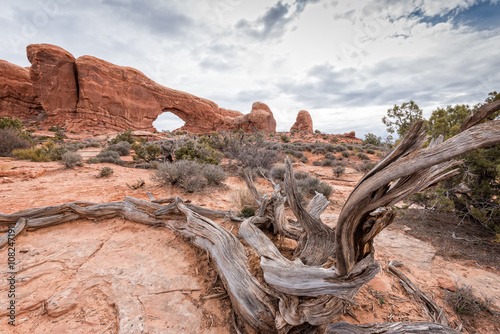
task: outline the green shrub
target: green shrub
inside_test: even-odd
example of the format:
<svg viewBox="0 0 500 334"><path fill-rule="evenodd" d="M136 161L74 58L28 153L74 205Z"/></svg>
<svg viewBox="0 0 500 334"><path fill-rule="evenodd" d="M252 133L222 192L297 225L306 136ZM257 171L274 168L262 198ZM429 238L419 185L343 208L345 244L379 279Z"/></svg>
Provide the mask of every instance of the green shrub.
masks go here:
<svg viewBox="0 0 500 334"><path fill-rule="evenodd" d="M243 207L240 212L239 216L242 217L248 218L249 217L255 216L255 209L250 207Z"/></svg>
<svg viewBox="0 0 500 334"><path fill-rule="evenodd" d="M307 156L304 155L304 156L300 158L300 160L302 163L306 163L308 160Z"/></svg>
<svg viewBox="0 0 500 334"><path fill-rule="evenodd" d="M160 157L162 150L161 146L153 143L147 144L133 143L132 148L136 155L134 156L134 160L141 159L146 161L147 162L154 161Z"/></svg>
<svg viewBox="0 0 500 334"><path fill-rule="evenodd" d="M47 162L51 161L51 160L45 149L41 147L35 147L37 148L23 149L16 149L12 151L12 155L13 155L19 158L19 159L30 160L34 162Z"/></svg>
<svg viewBox="0 0 500 334"><path fill-rule="evenodd" d="M208 164L204 164L191 160L179 160L172 163L161 163L153 176L153 180L160 183L175 185L180 187L189 192L195 192L209 185L219 185L226 177L222 168L218 166Z"/></svg>
<svg viewBox="0 0 500 334"><path fill-rule="evenodd" d="M290 141L290 137L289 137L286 135L281 135L280 137L281 141L285 143L289 143Z"/></svg>
<svg viewBox="0 0 500 334"><path fill-rule="evenodd" d="M346 151L342 151L341 153L342 157L347 158L349 158L351 154L349 153L351 152Z"/></svg>
<svg viewBox="0 0 500 334"><path fill-rule="evenodd" d="M74 168L75 166L79 166L81 165L82 157L78 154L74 152L67 152L61 155L61 163L65 165L67 169L68 168Z"/></svg>
<svg viewBox="0 0 500 334"><path fill-rule="evenodd" d="M371 149L366 149L366 153L371 154L375 154L376 153L375 150Z"/></svg>
<svg viewBox="0 0 500 334"><path fill-rule="evenodd" d="M98 176L100 178L108 177L112 175L114 172L114 171L111 167L105 166L106 167L102 167Z"/></svg>
<svg viewBox="0 0 500 334"><path fill-rule="evenodd" d="M223 154L215 150L205 143L201 143L192 141L186 142L186 144L175 151L175 156L177 160L191 160L196 161L200 163L204 163L216 165L222 160Z"/></svg>
<svg viewBox="0 0 500 334"><path fill-rule="evenodd" d="M360 152L356 155L362 160L370 160L370 158L364 153Z"/></svg>
<svg viewBox="0 0 500 334"><path fill-rule="evenodd" d="M363 140L363 144L369 144L377 146L380 146L382 143L382 138L372 133L368 133L366 134L365 135L365 139Z"/></svg>
<svg viewBox="0 0 500 334"><path fill-rule="evenodd" d="M2 117L4 118L0 118L0 129L7 129L9 128L14 129L20 131L23 129L23 125L20 120L16 119L12 119L8 117Z"/></svg>
<svg viewBox="0 0 500 334"><path fill-rule="evenodd" d="M121 141L115 144L112 144L105 148L105 151L113 151L117 152L120 156L128 156L130 155L130 151L131 145L129 142L125 141Z"/></svg>
<svg viewBox="0 0 500 334"><path fill-rule="evenodd" d="M27 149L31 147L32 143L28 140L21 137L19 131L14 128L0 128L0 156L5 157L13 155L12 151L19 149Z"/></svg>
<svg viewBox="0 0 500 334"><path fill-rule="evenodd" d="M114 151L108 151L102 150L96 157L88 159L87 162L92 164L99 163L111 163L119 165L124 165L125 163L124 161L120 159L120 157L118 153Z"/></svg>
<svg viewBox="0 0 500 334"><path fill-rule="evenodd" d="M125 141L132 145L136 140L135 139L133 136L133 131L134 130L130 129L126 131L117 135L117 136L110 141L111 144L117 144L120 142Z"/></svg>

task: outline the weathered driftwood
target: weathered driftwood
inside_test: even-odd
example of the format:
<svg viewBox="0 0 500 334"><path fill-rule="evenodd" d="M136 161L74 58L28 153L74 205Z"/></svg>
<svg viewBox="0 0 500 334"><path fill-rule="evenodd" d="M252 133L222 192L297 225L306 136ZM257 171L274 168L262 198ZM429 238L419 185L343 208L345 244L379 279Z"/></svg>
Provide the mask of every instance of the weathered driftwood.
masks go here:
<svg viewBox="0 0 500 334"><path fill-rule="evenodd" d="M442 325L429 322L404 323L400 322L390 323L379 323L364 325L355 325L345 322L336 322L338 323L330 324L326 329L325 334L410 334L408 333L417 334L426 334L430 333L437 334L458 334L459 332Z"/></svg>
<svg viewBox="0 0 500 334"><path fill-rule="evenodd" d="M414 296L424 304L425 310L434 322L438 323L442 325L447 326L447 320L445 315L442 309L431 299L414 284L404 273L400 271L397 267L401 265L398 261L391 261L387 266L388 272L397 277L402 285L408 293Z"/></svg>
<svg viewBox="0 0 500 334"><path fill-rule="evenodd" d="M477 148L500 143L500 121L479 122L500 108L500 103L495 102L480 109L477 114L466 120L459 134L443 142L442 138L436 140L426 149L421 148L426 139L421 122L415 124L399 145L372 170L361 179L343 207L336 228L325 225L319 218L329 202L320 195L315 196L306 208L300 201L291 161L286 159L285 181L280 185L270 180L274 188L272 194L259 194L249 173L245 177L249 190L259 207L256 216L243 221L238 234L261 256L260 269L263 273L263 281L258 280L251 272L245 247L234 235L207 217L238 219L229 211L213 210L188 204L179 198L159 202L169 204L164 206L153 202L127 197L123 201L100 204L85 202L76 202L42 208L24 210L11 214L0 214L0 226L13 226L18 235L24 228L31 229L44 227L83 218L96 220L120 217L138 223L168 228L185 237L193 244L209 253L224 284L239 319L259 332L315 331L315 326L326 325L345 313L359 289L379 271L379 265L374 260L373 240L394 218L395 214L390 208L395 203L417 192L421 191L454 174L452 168L461 163L450 159ZM443 325L428 323L405 324L399 323L356 326L341 322L327 326L326 333L455 333ZM260 226L271 229L277 235L297 240L297 247L291 260L283 256L276 245L261 231ZM286 217L284 207L287 201L296 219L295 223ZM431 315L435 321L444 323L441 312L435 308ZM406 283L410 290L419 291L410 285ZM428 306L433 304L422 298Z"/></svg>

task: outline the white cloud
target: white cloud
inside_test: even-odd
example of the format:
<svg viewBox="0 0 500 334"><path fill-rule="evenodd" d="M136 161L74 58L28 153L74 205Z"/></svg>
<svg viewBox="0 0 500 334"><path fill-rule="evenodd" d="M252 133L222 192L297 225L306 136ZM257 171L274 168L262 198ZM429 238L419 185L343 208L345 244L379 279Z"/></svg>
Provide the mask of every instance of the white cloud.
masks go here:
<svg viewBox="0 0 500 334"><path fill-rule="evenodd" d="M248 112L253 101L260 100L268 104L275 114L279 130L289 129L300 109L310 110L316 129L334 133L342 133L354 130L361 136L368 131L383 135L384 129L380 120L389 107L413 99L428 113L435 107L453 103L475 103L484 99L490 90L500 90L500 64L495 46L500 42L499 26L490 31L455 19L458 12L467 15L469 9L483 1L464 0L434 1L421 0L401 1L386 0L370 1L241 0L161 1L126 2L118 0L79 2L63 0L45 0L36 4L0 0L3 9L0 15L0 25L4 33L0 38L0 58L24 66L28 65L25 54L26 44L46 42L58 45L78 56L89 54L120 65L135 67L161 84L211 99L222 107ZM33 20L44 13L48 18L47 22ZM53 4L51 12L41 4ZM498 5L487 9L500 11Z"/></svg>

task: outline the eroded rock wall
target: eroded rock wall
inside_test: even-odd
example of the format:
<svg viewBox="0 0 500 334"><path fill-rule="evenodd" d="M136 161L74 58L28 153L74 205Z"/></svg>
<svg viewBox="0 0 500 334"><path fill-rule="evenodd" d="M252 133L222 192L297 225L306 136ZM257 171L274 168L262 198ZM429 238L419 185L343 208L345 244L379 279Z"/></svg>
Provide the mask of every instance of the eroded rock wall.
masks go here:
<svg viewBox="0 0 500 334"><path fill-rule="evenodd" d="M253 132L257 131L276 132L276 122L272 113L268 106L260 102L254 103L251 112L245 115L237 111L221 108L214 102L188 93L165 87L156 83L137 70L129 67L119 66L91 56L83 56L76 59L66 50L50 44L34 44L27 47L28 60L32 63L30 70L2 61L0 65L0 115L20 118L30 121L43 121L43 125L59 125L74 131L137 130L155 131L152 124L163 112L171 112L181 118L185 123L181 130L197 133L238 129L242 129L246 132Z"/></svg>

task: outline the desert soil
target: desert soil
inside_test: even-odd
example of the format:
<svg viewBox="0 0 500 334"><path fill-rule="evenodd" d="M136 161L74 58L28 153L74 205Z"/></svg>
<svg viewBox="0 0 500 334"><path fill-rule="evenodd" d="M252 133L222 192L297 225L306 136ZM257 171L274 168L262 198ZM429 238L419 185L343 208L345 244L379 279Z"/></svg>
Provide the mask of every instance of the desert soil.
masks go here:
<svg viewBox="0 0 500 334"><path fill-rule="evenodd" d="M231 304L206 254L196 249L168 229L140 225L117 218L99 221L80 220L34 231L23 232L16 238L16 328L7 324L8 287L5 277L0 282L0 333L233 333ZM457 287L470 286L478 297L488 297L492 309L500 308L499 246L486 236L478 237L455 226L461 222L445 216L433 217L418 210L401 217L375 239L376 257L380 262L382 269L375 279L360 290L351 309L352 314L339 319L358 324L392 321L430 321L421 304L406 293L397 279L386 272L386 264L392 260L400 261L407 276L444 309L450 326L471 333L494 333L499 323L494 316L477 317L474 321L460 319L445 301L445 296ZM234 176L225 181L225 186L189 195L178 189L159 185L151 180L152 171L106 164L85 165L72 169L66 169L56 162L36 163L0 157L0 213L11 213L28 208L56 205L74 201L108 202L122 200L126 195L148 200L147 191L158 199L180 195L196 204L216 209L236 209L232 194L246 186L241 179ZM349 168L342 178L353 182L322 179L333 186L332 202L321 218L325 223L334 226L342 205L361 174ZM331 176L331 168L296 163L294 169ZM7 278L7 252L5 248L0 251L0 273ZM96 178L103 166L113 167L114 173L110 178ZM220 224L237 233L235 223L219 220ZM145 180L145 186L135 190L129 187L139 180ZM96 154L100 149L87 149L82 155L88 157ZM259 187L267 188L266 182L259 180ZM470 254L471 245L478 254Z"/></svg>

